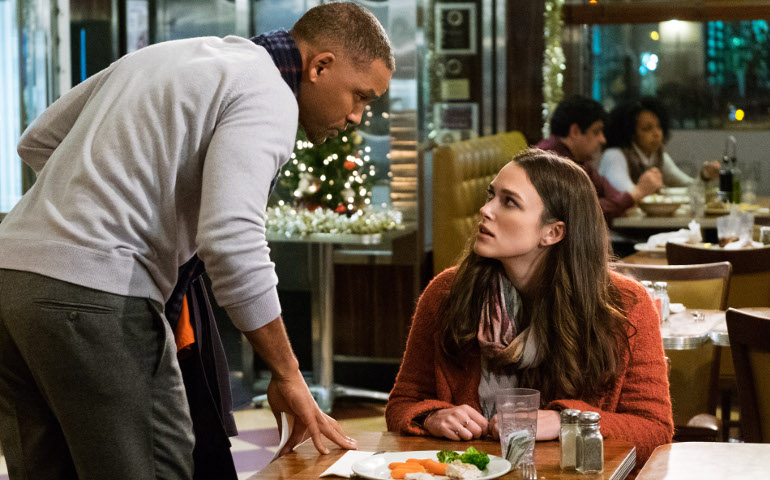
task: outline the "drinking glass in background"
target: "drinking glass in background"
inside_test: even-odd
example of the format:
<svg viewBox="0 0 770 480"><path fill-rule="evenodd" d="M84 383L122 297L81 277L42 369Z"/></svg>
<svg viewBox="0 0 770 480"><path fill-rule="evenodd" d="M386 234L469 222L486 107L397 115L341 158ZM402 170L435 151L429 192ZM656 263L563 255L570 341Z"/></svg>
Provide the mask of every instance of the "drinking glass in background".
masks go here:
<svg viewBox="0 0 770 480"><path fill-rule="evenodd" d="M764 245L770 245L770 226L762 226L760 228L759 241Z"/></svg>
<svg viewBox="0 0 770 480"><path fill-rule="evenodd" d="M739 240L737 216L731 215L726 215L728 216L723 216L716 219L717 229L717 234L719 246L723 247L729 243Z"/></svg>
<svg viewBox="0 0 770 480"><path fill-rule="evenodd" d="M690 209L693 218L700 219L704 217L706 202L706 185L700 181L695 181L688 186L688 193L690 201Z"/></svg>
<svg viewBox="0 0 770 480"><path fill-rule="evenodd" d="M760 182L761 170L761 165L757 162L753 162L746 167L742 184L742 202L751 205L755 205L757 200L757 187Z"/></svg>
<svg viewBox="0 0 770 480"><path fill-rule="evenodd" d="M728 244L740 240L747 243L749 247L753 233L754 219L754 215L749 212L741 212L734 208L729 215L717 218L717 235L720 247L724 247Z"/></svg>
<svg viewBox="0 0 770 480"><path fill-rule="evenodd" d="M532 463L537 427L537 419L540 402L540 392L534 389L524 388L500 389L496 394L496 406L501 446L502 456L508 460L514 469L521 463Z"/></svg>
<svg viewBox="0 0 770 480"><path fill-rule="evenodd" d="M745 178L743 182L742 189L742 202L751 205L755 205L757 198L756 192L757 186L757 181L753 178Z"/></svg>

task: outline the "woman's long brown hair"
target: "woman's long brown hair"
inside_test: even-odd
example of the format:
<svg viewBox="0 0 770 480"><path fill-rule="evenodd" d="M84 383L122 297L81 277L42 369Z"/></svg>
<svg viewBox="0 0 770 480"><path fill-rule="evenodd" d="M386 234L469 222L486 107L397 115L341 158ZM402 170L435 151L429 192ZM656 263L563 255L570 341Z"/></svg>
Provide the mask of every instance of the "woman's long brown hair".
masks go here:
<svg viewBox="0 0 770 480"><path fill-rule="evenodd" d="M539 269L539 280L524 306L523 318L528 319L537 349L543 352L543 360L538 366L517 371L518 386L540 389L542 404L556 399L579 398L588 400L598 398L617 375L622 357L628 349L628 323L621 308L620 295L608 276L609 236L595 190L587 174L574 162L538 149L529 149L512 160L525 171L544 204L543 224L561 221L565 222L565 234L562 240L551 247ZM440 311L442 348L448 357L459 362L468 345L475 342L484 301L489 296L495 277L504 273L502 265L498 260L481 257L473 252L473 236L456 272L450 292L443 302Z"/></svg>

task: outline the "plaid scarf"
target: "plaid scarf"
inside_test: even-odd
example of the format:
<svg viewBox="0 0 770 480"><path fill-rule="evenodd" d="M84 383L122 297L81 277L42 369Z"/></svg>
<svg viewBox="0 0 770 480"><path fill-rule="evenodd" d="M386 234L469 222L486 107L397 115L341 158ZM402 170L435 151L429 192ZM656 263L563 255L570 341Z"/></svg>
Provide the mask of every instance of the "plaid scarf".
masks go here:
<svg viewBox="0 0 770 480"><path fill-rule="evenodd" d="M298 97L302 73L302 58L298 48L290 33L284 30L276 30L251 38L252 42L266 49L280 73L283 79L290 88L296 97ZM271 182L270 189L271 194L277 185L280 178L281 170L279 169Z"/></svg>
<svg viewBox="0 0 770 480"><path fill-rule="evenodd" d="M301 81L302 69L302 58L297 46L290 33L284 30L275 30L255 37L249 38L252 42L265 48L270 55L285 82L289 86L296 97L298 96Z"/></svg>

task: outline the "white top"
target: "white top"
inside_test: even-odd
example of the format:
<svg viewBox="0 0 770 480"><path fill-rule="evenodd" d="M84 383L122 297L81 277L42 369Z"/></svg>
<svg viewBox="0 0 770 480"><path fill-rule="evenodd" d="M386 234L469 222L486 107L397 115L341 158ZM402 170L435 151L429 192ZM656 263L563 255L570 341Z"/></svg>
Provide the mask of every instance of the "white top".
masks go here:
<svg viewBox="0 0 770 480"><path fill-rule="evenodd" d="M635 183L631 180L627 161L625 156L621 149L617 148L609 148L603 153L599 167L599 173L607 179L615 189L631 192L635 187ZM692 183L694 179L682 171L674 162L668 153L663 151L663 162L661 170L663 182L665 186L673 187L686 186ZM651 166L654 164L654 157L649 157L642 152L635 144L634 147L644 163Z"/></svg>
<svg viewBox="0 0 770 480"><path fill-rule="evenodd" d="M0 225L0 268L28 271L110 293L167 301L176 282L178 267L198 252L212 281L214 295L237 327L246 332L267 324L280 314L276 278L265 236L265 209L271 181L292 153L298 118L297 102L266 50L245 39L231 36L226 38L208 37L167 42L147 47L125 56L62 96L24 132L17 149L22 159L38 173L37 182Z"/></svg>

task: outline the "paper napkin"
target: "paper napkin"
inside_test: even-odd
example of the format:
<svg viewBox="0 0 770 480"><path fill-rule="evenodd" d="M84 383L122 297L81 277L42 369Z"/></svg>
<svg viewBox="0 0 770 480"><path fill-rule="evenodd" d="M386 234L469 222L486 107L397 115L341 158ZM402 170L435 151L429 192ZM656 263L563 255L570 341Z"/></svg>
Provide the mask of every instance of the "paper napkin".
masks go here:
<svg viewBox="0 0 770 480"><path fill-rule="evenodd" d="M279 453L287 443L293 429L294 422L294 418L292 415L288 415L284 412L281 412L281 436L280 441L275 453L270 462L274 461L278 457Z"/></svg>
<svg viewBox="0 0 770 480"><path fill-rule="evenodd" d="M736 250L746 248L760 248L764 246L761 242L754 241L750 238L746 237L733 242L728 243L724 246L724 250Z"/></svg>
<svg viewBox="0 0 770 480"><path fill-rule="evenodd" d="M348 450L343 456L320 475L320 477L331 476L337 476L346 478L350 478L352 474L352 465L358 461L370 457L374 452L361 451L355 450Z"/></svg>
<svg viewBox="0 0 770 480"><path fill-rule="evenodd" d="M702 240L701 228L698 222L693 220L689 224L687 229L682 229L672 232L664 232L650 236L647 242L648 246L652 247L661 246L665 246L666 243L671 242L688 243L693 244L700 243Z"/></svg>

